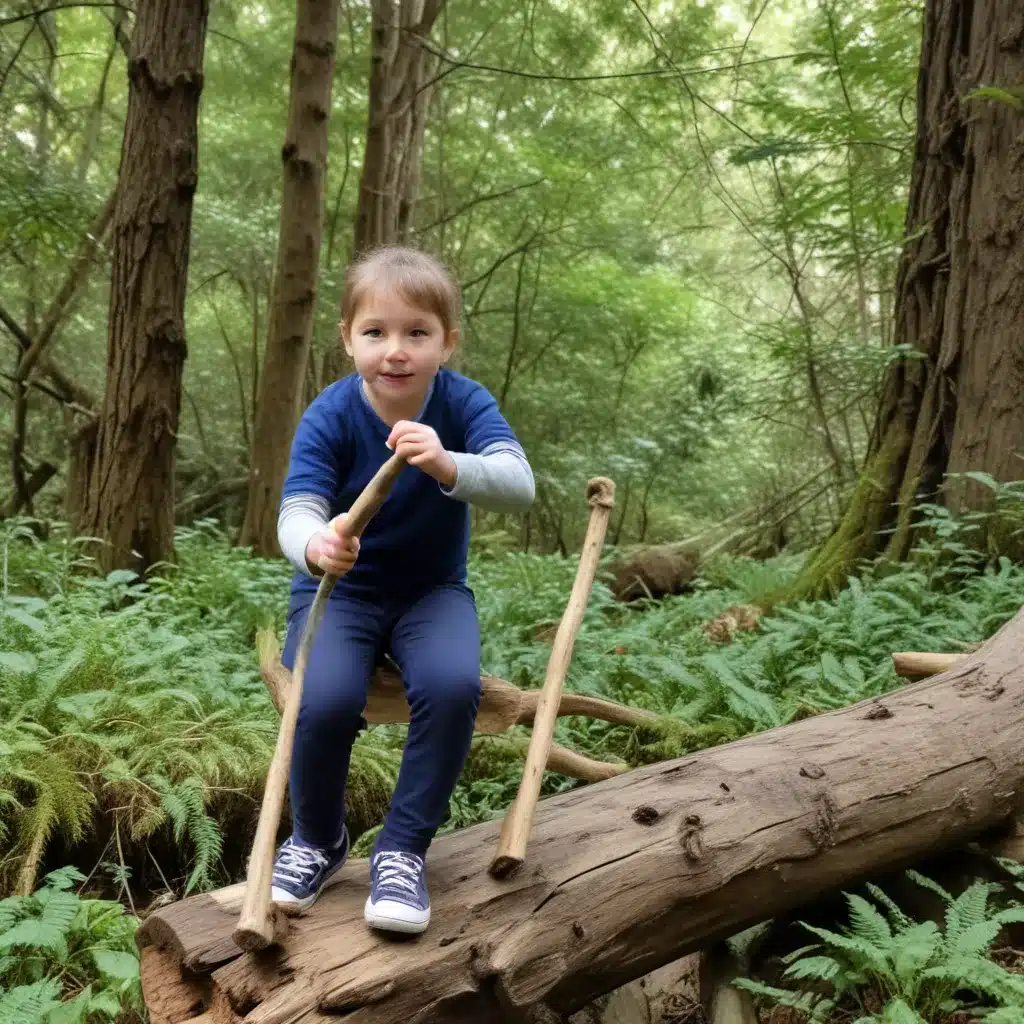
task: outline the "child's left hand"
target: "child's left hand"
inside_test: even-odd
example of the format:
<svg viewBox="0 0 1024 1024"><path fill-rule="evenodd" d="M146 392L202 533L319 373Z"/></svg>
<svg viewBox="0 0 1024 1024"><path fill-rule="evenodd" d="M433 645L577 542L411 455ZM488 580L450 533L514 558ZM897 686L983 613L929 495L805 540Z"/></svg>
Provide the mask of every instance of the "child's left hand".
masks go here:
<svg viewBox="0 0 1024 1024"><path fill-rule="evenodd" d="M450 488L456 483L457 469L454 460L441 443L436 431L423 423L402 420L395 424L387 440L388 447L404 457L407 463L418 467L444 486Z"/></svg>

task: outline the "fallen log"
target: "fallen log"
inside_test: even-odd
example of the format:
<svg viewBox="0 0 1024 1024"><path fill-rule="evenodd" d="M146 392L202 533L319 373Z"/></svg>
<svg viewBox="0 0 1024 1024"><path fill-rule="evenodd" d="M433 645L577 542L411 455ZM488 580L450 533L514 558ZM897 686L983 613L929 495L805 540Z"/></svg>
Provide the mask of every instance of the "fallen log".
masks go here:
<svg viewBox="0 0 1024 1024"><path fill-rule="evenodd" d="M539 697L539 691L525 691L498 677L483 676L480 704L474 730L487 735L497 735L516 725L532 724ZM381 666L375 671L363 716L369 724L408 724L410 712L400 674L387 666ZM559 704L559 716L579 715L633 727L656 728L662 720L659 715L588 695L564 693ZM627 769L624 764L599 761L553 743L546 769L588 782L594 782L613 777ZM290 671L281 663L277 638L272 630L264 629L257 633L257 645L261 674L275 707L280 713L292 680ZM528 746L517 744L525 758Z"/></svg>
<svg viewBox="0 0 1024 1024"><path fill-rule="evenodd" d="M341 878L304 917L290 919L280 948L243 956L230 940L242 887L196 896L153 912L139 929L146 1000L151 1008L189 1004L192 1017L257 1024L326 1020L321 1014L344 1014L351 1024L450 1024L561 1021L596 997L750 926L881 871L902 868L932 853L957 846L1018 813L1024 793L1024 662L1024 608L996 636L945 673L896 692L544 800L537 809L530 866L506 881L494 880L486 871L500 825L494 821L445 836L434 844L428 862L434 921L424 937L405 943L368 931L361 916L369 879L365 860L347 864ZM152 1024L179 1024L179 1019L151 1015Z"/></svg>

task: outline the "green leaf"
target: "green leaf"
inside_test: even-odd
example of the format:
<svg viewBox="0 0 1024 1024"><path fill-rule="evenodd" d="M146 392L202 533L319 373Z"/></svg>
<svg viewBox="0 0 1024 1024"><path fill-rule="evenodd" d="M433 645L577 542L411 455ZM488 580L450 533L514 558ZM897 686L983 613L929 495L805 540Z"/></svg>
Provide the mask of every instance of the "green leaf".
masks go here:
<svg viewBox="0 0 1024 1024"><path fill-rule="evenodd" d="M1001 930L1001 925L999 921L990 919L976 923L965 929L955 936L952 940L947 942L947 947L950 954L967 956L984 954Z"/></svg>
<svg viewBox="0 0 1024 1024"><path fill-rule="evenodd" d="M51 1011L46 1019L47 1024L86 1024L92 1001L93 996L91 984L72 998Z"/></svg>
<svg viewBox="0 0 1024 1024"><path fill-rule="evenodd" d="M132 583L139 579L138 574L132 570L122 569L116 569L107 574L105 578L106 583L112 585L120 585Z"/></svg>
<svg viewBox="0 0 1024 1024"><path fill-rule="evenodd" d="M0 936L0 951L13 949L24 950L37 950L50 952L58 961L64 961L67 956L67 946L64 929L58 925L45 922L40 916L21 920Z"/></svg>
<svg viewBox="0 0 1024 1024"><path fill-rule="evenodd" d="M31 984L18 986L6 991L0 990L0 1024L42 1024L47 1013L60 1005L60 982L52 978L47 978Z"/></svg>
<svg viewBox="0 0 1024 1024"><path fill-rule="evenodd" d="M829 956L815 956L801 958L786 969L785 976L798 980L810 978L815 980L832 981L841 973L842 967L839 962Z"/></svg>
<svg viewBox="0 0 1024 1024"><path fill-rule="evenodd" d="M969 100L981 98L991 99L1011 106L1020 111L1024 111L1024 89L1014 87L1002 88L991 86L986 86L973 89L965 95L964 99Z"/></svg>
<svg viewBox="0 0 1024 1024"><path fill-rule="evenodd" d="M1024 1006L1017 1006L998 1008L987 1014L982 1019L985 1024L1021 1024L1021 1020L1024 1019Z"/></svg>
<svg viewBox="0 0 1024 1024"><path fill-rule="evenodd" d="M923 1017L914 1010L902 999L896 999L890 1001L884 1008L881 1019L884 1024L930 1024Z"/></svg>
<svg viewBox="0 0 1024 1024"><path fill-rule="evenodd" d="M90 1009L91 1012L104 1013L112 1020L118 1017L123 1008L122 1005L114 993L109 990L101 990L92 997Z"/></svg>
<svg viewBox="0 0 1024 1024"><path fill-rule="evenodd" d="M42 621L16 605L8 605L5 611L6 616L19 622L27 628L36 633L42 633L46 627Z"/></svg>
<svg viewBox="0 0 1024 1024"><path fill-rule="evenodd" d="M129 953L110 950L93 950L93 958L99 971L105 976L124 981L139 978L139 961L137 957Z"/></svg>
<svg viewBox="0 0 1024 1024"><path fill-rule="evenodd" d="M32 674L36 670L38 663L34 655L28 652L5 651L0 653L0 668L19 675L25 675Z"/></svg>
<svg viewBox="0 0 1024 1024"><path fill-rule="evenodd" d="M934 921L925 921L909 927L899 935L895 943L892 956L895 974L901 985L908 988L915 983L920 972L924 969L938 949L941 942L941 933Z"/></svg>
<svg viewBox="0 0 1024 1024"><path fill-rule="evenodd" d="M43 881L46 886L59 890L66 890L72 888L76 882L85 882L86 876L74 866L66 866L56 869L44 876Z"/></svg>
<svg viewBox="0 0 1024 1024"><path fill-rule="evenodd" d="M889 924L879 911L870 903L861 896L853 894L848 894L847 899L850 909L851 925L856 936L865 938L877 947L883 949L889 946L892 940L892 934Z"/></svg>

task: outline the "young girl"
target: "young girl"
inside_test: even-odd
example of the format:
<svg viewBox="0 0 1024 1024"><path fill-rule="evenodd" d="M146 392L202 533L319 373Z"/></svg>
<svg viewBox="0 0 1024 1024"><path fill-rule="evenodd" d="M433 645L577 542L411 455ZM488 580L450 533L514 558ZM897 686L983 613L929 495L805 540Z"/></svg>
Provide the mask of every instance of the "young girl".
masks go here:
<svg viewBox="0 0 1024 1024"><path fill-rule="evenodd" d="M277 851L271 899L308 908L342 867L350 846L344 819L344 789L351 748L361 725L371 674L384 653L399 663L411 713L407 742L392 803L371 856L371 887L363 915L370 926L401 932L424 932L430 917L424 858L442 819L470 746L480 693L480 638L473 593L465 582L471 503L493 510L522 511L533 502L535 481L522 448L485 387L444 367L458 344L459 290L447 271L433 258L405 247L384 247L367 254L348 269L341 307L341 339L357 371L327 387L304 412L296 432L278 520L280 548L295 567L282 662L291 669L302 630L322 572L340 575L313 644L305 676L290 773L293 832ZM360 540L347 534L345 511L393 450L406 457L407 465Z"/></svg>

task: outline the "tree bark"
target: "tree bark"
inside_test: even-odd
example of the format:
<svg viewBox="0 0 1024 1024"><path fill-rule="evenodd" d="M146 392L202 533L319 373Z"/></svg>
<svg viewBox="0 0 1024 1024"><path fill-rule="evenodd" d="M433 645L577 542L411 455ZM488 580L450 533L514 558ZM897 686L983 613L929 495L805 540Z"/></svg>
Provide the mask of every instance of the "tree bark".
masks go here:
<svg viewBox="0 0 1024 1024"><path fill-rule="evenodd" d="M906 557L913 539L913 508L920 502L941 500L953 508L985 509L992 493L969 479L943 482L946 475L980 470L1003 482L1024 477L1019 453L1024 449L1024 347L1020 343L1020 325L1024 316L1024 114L999 100L966 98L978 86L1014 87L1024 79L1024 9L1014 0L927 0L918 84L918 126L906 221L906 242L897 273L894 342L912 348L909 357L893 364L887 378L867 468L854 491L845 518L796 584L797 595L835 594L860 560L883 553L896 560Z"/></svg>
<svg viewBox="0 0 1024 1024"><path fill-rule="evenodd" d="M88 490L77 532L101 539L98 559L104 571L120 567L144 571L156 562L173 559L174 458L186 348L184 316L193 199L198 179L197 120L209 0L182 0L178 3L140 0L128 66L129 92L113 231L106 390L89 471Z"/></svg>
<svg viewBox="0 0 1024 1024"><path fill-rule="evenodd" d="M1014 815L1024 794L1024 762L1018 752L1024 724L1024 608L988 642L943 675L887 695L550 798L539 806L528 868L501 882L486 872L501 826L493 821L438 839L428 860L434 920L426 937L401 947L370 932L361 919L369 868L358 859L305 916L294 919L275 956L243 954L230 941L244 887L240 885L183 901L151 913L139 931L149 1007L169 1004L189 984L198 1007L218 1006L210 1020L288 1021L344 1012L353 1024L450 1024L454 1022L560 1020L595 998L682 956L879 871L897 869L972 837Z"/></svg>
<svg viewBox="0 0 1024 1024"><path fill-rule="evenodd" d="M371 53L366 150L362 168L354 240L355 255L374 245L397 242L406 239L420 178L423 143L430 90L426 87L436 61L415 37L429 35L445 0L372 0Z"/></svg>
<svg viewBox="0 0 1024 1024"><path fill-rule="evenodd" d="M353 240L353 257L377 245L406 242L421 175L423 144L431 90L429 83L437 61L415 38L428 37L444 5L444 0L371 0L371 46L366 143L360 181ZM340 345L332 345L324 355L322 380L335 380L351 367Z"/></svg>
<svg viewBox="0 0 1024 1024"><path fill-rule="evenodd" d="M291 72L289 113L282 152L283 181L278 254L269 313L266 351L261 376L253 441L250 451L250 481L247 506L239 543L266 557L280 554L276 533L276 520L283 482L287 472L292 436L300 415L307 362L310 356L324 211L323 193L328 151L328 132L338 19L338 0L298 0Z"/></svg>

